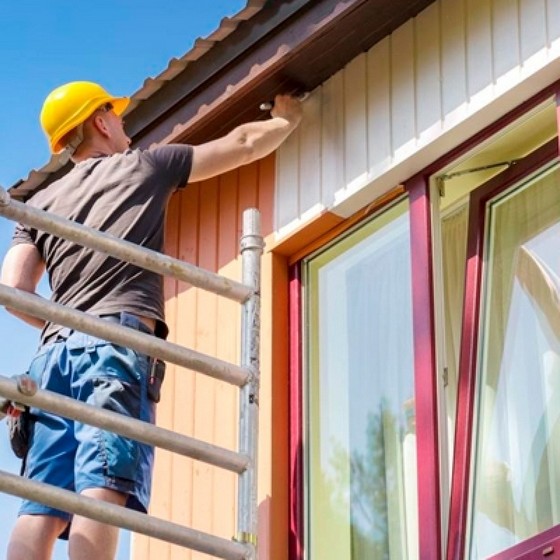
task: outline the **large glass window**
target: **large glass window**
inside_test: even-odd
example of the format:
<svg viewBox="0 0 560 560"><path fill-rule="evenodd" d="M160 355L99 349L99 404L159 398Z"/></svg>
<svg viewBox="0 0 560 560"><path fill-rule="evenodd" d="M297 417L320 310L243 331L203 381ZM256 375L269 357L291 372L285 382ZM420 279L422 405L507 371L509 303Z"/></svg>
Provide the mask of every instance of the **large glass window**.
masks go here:
<svg viewBox="0 0 560 560"><path fill-rule="evenodd" d="M307 438L306 453L306 477L307 558L314 560L413 559L418 557L415 419L409 217L407 201L401 201L345 237L304 262L305 376Z"/></svg>
<svg viewBox="0 0 560 560"><path fill-rule="evenodd" d="M444 390L447 431L449 440L443 450L451 465L453 453L452 445L456 418L459 363L463 316L464 283L467 254L467 232L469 216L469 197L471 193L557 135L556 106L553 99L548 99L508 127L475 148L459 161L455 161L433 179L434 200L438 200L437 216L439 220L441 243L441 262L436 266L441 268L442 280L440 289L442 298L440 323L445 337L440 343L440 363L445 370Z"/></svg>
<svg viewBox="0 0 560 560"><path fill-rule="evenodd" d="M503 191L507 176L522 176L520 170L537 151L557 140L558 129L557 108L554 95L549 95L506 126L477 144L431 178L433 206L437 360L439 385L440 415L442 518L449 558L469 558L466 549L470 550L471 558L487 558L490 550L505 550L513 541L496 525L492 536L486 531L483 501L500 497L499 476L509 477L511 473L506 472L493 479L490 463L484 457L483 433L493 424L493 438L505 438L504 423L498 433L489 408L484 407L492 401L491 392L486 393L487 381L496 375L495 351L505 358L507 348L497 351L492 326L486 323L491 305L488 300L483 314L480 308L480 264L486 275L491 274L492 251L500 249L509 231L511 243L516 231L526 227L511 221L500 230L487 230L487 245L482 249L479 242L485 217L479 197L491 187ZM528 202L527 212L541 212L529 194L520 195L522 188L535 194L538 189L524 184L509 192L507 200L503 196L492 203L490 213L495 212L494 219L515 198ZM512 294L506 280L485 276L486 297L507 298ZM533 344L531 338L517 340L517 357L523 352L528 361L531 350L522 347ZM478 454L475 458L473 433L478 429ZM490 352L486 362L482 361L480 349ZM508 377L505 365L498 375ZM492 285L498 286L498 292L487 292ZM474 393L475 386L479 391L480 401ZM491 492L491 480L497 483ZM528 453L528 449L521 449L519 453ZM481 332L489 339L480 339ZM481 376L489 376L487 380L481 380ZM469 497L476 495L475 502Z"/></svg>
<svg viewBox="0 0 560 560"><path fill-rule="evenodd" d="M473 493L471 509L470 558L485 558L560 523L560 306L560 168L555 164L489 203L486 233L486 252L483 282L483 311L480 330L477 408L477 435L475 443Z"/></svg>

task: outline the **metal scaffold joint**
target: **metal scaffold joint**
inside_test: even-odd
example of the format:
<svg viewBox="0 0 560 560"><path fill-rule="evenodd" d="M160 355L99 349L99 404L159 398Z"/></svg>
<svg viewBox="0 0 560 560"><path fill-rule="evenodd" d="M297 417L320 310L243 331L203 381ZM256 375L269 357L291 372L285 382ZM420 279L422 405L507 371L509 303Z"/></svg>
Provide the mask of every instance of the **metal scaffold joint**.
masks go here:
<svg viewBox="0 0 560 560"><path fill-rule="evenodd" d="M16 376L15 377L17 384L17 388L19 392L26 396L34 396L37 392L38 388L36 383L30 376L25 374L21 374Z"/></svg>
<svg viewBox="0 0 560 560"><path fill-rule="evenodd" d="M246 546L248 547L248 551L245 560L257 560L257 544L258 538L256 534L247 532L239 532L236 536L232 538L232 541Z"/></svg>
<svg viewBox="0 0 560 560"><path fill-rule="evenodd" d="M241 238L240 245L242 252L246 250L258 250L262 252L264 250L265 244L262 236L258 235L246 235Z"/></svg>

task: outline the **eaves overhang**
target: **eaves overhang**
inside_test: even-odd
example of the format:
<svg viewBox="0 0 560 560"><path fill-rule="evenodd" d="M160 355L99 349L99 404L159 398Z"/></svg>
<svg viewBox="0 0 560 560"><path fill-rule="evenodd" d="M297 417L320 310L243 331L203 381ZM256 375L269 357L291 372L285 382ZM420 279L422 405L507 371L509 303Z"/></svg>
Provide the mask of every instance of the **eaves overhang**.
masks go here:
<svg viewBox="0 0 560 560"><path fill-rule="evenodd" d="M244 10L232 18L225 18L217 31L205 39L197 40L192 50L180 59L171 61L165 71L157 77L147 79L142 88L132 96L131 108L126 114L127 130L133 141L133 147L148 147L155 144L178 142L197 144L219 137L240 123L264 117L259 107L262 102L273 99L276 93L312 91L361 53L366 51L435 0L249 0ZM30 176L12 187L11 194L25 199L34 191L43 188L68 171L69 165L63 166L54 157L42 170L31 172Z"/></svg>

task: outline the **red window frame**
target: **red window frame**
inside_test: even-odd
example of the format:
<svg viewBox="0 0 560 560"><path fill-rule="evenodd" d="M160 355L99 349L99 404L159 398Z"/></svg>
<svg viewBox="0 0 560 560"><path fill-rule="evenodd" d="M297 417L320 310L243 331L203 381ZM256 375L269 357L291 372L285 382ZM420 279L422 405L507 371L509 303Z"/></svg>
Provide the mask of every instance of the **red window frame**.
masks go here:
<svg viewBox="0 0 560 560"><path fill-rule="evenodd" d="M419 542L419 554L421 558L442 559L444 554L442 542L436 363L430 194L430 177L442 168L458 158L550 97L556 94L558 134L556 146L547 145L548 154L560 152L560 81L548 87L435 162L405 183L410 203L411 258L412 262L415 382L418 471ZM468 499L474 395L479 294L483 229L479 223L477 228L469 226L469 231L477 232L468 241L469 260L466 267L469 285L465 291L464 312L464 323L470 327L463 332L459 378L457 415L446 560L463 560L466 540L466 523L468 512ZM305 535L303 437L304 431L302 377L302 339L301 262L290 266L289 290L290 298L290 465L289 560L303 560ZM515 558L534 559L522 551L531 546L530 555L536 546L542 559L542 546L554 546L550 540L560 538L560 529L555 528L519 545ZM515 181L514 175L521 179L520 172L532 166L536 169L540 164L534 161L527 160L505 172L511 175L508 185ZM481 190L472 202L478 206L475 219L481 219L481 205L485 196ZM513 548L504 556L502 552L491 560L511 560Z"/></svg>
<svg viewBox="0 0 560 560"><path fill-rule="evenodd" d="M425 504L419 519L420 553L421 558L441 558L441 524L440 507L438 414L437 391L435 371L434 316L432 271L431 262L431 218L429 192L426 182L419 175L405 187L409 190L412 267L412 276L418 280L412 285L416 419L418 481L419 503ZM290 499L289 560L302 560L304 555L304 528L305 522L303 514L304 492L303 438L302 343L301 320L302 313L301 288L301 266L297 264L290 269L290 409Z"/></svg>
<svg viewBox="0 0 560 560"><path fill-rule="evenodd" d="M289 465L290 476L289 545L289 560L303 560L304 552L304 481L303 436L304 432L303 417L303 405L304 407L302 384L303 380L302 357L302 330L301 326L302 308L302 299L301 266L295 265L290 268L289 279L289 309L290 339L289 343L290 357L290 386L289 390L290 410L290 418Z"/></svg>
<svg viewBox="0 0 560 560"><path fill-rule="evenodd" d="M469 508L469 491L471 467L474 409L476 397L476 385L478 342L482 271L486 207L488 201L549 162L559 154L559 145L556 138L495 177L471 194L469 206L469 231L467 245L467 255L465 293L463 308L463 325L459 363L459 377L455 442L451 496L451 507L449 533L448 560L458 560L463 558L466 542L466 533ZM511 548L508 556L501 557L511 559Z"/></svg>
<svg viewBox="0 0 560 560"><path fill-rule="evenodd" d="M558 132L557 138L529 155L517 165L510 168L490 181L471 196L470 206L465 295L463 307L463 327L459 365L459 378L454 457L452 472L450 515L448 534L447 560L462 560L464 556L467 536L467 521L469 509L469 490L472 449L473 421L475 401L478 333L484 225L484 218L487 201L558 155L560 151L560 84L558 82L516 110L513 118L509 114L501 128L519 117L519 113L527 112L553 94L556 96ZM512 556L518 547L514 547L506 552L500 554L493 560L502 560L525 557ZM544 533L531 539L534 546L543 541ZM520 552L525 543L520 543Z"/></svg>

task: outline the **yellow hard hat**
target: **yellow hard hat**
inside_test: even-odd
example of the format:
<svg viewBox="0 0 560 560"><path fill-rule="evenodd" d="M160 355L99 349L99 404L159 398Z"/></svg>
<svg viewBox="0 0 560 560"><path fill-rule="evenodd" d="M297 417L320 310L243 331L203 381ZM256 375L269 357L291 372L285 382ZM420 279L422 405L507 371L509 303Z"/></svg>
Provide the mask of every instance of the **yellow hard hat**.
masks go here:
<svg viewBox="0 0 560 560"><path fill-rule="evenodd" d="M118 115L123 114L131 100L127 97L115 97L111 95L102 87L96 83L84 81L77 81L68 83L58 87L49 94L44 102L40 116L41 125L49 141L51 152L55 154L60 152L66 147L60 143L65 135L82 123L99 108L108 103L112 104L114 112Z"/></svg>

